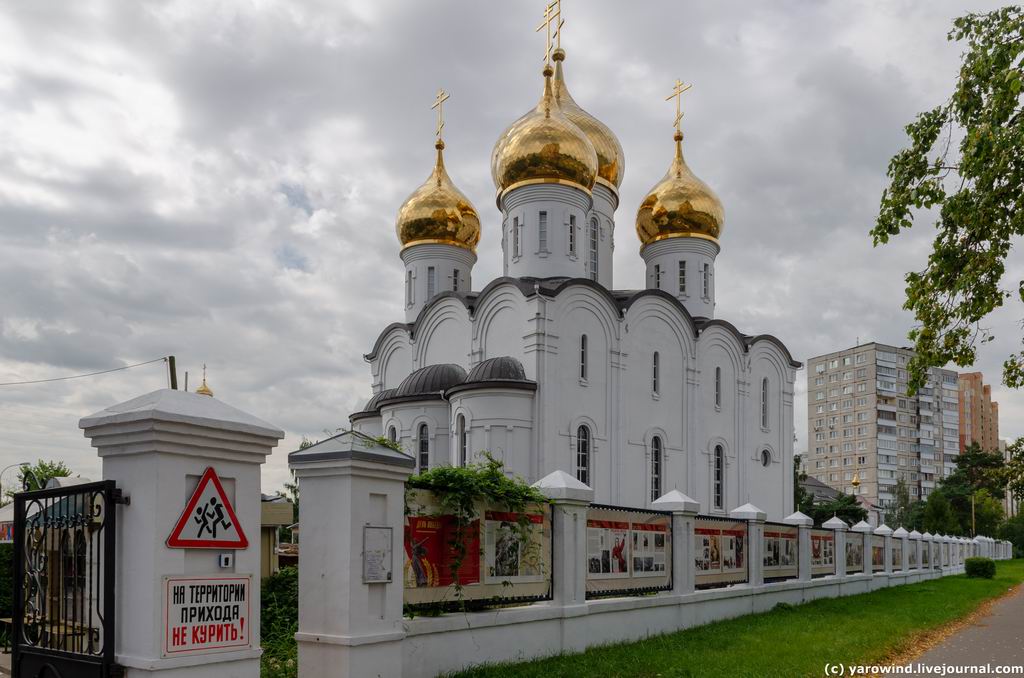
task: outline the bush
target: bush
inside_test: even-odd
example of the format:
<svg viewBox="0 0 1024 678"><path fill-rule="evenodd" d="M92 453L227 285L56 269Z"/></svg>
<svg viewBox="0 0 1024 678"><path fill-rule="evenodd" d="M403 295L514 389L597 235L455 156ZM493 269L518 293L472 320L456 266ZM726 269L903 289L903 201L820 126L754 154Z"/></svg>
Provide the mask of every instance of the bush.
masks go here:
<svg viewBox="0 0 1024 678"><path fill-rule="evenodd" d="M983 557L970 557L965 560L965 570L968 577L992 579L995 575L996 567L994 560Z"/></svg>
<svg viewBox="0 0 1024 678"><path fill-rule="evenodd" d="M297 630L298 602L297 567L284 567L277 573L263 580L261 595L261 642L264 652L261 662L261 677L266 678L294 678L297 674L297 648L294 636Z"/></svg>

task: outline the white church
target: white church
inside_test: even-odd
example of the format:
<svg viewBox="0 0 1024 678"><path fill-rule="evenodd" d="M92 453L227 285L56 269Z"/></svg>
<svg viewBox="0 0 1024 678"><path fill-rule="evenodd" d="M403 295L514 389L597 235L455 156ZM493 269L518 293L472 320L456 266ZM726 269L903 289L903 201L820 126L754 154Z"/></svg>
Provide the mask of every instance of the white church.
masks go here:
<svg viewBox="0 0 1024 678"><path fill-rule="evenodd" d="M777 521L793 511L793 390L797 363L782 342L769 334L747 335L715 315L716 263L723 226L723 207L713 191L693 174L683 158L678 114L672 164L638 207L634 224L646 273L646 290L618 290L612 285L615 218L625 166L622 146L607 126L581 108L569 94L563 72L564 50L556 49L544 69L543 91L538 105L510 125L493 147L492 170L500 213L504 276L474 288L473 269L481 228L478 212L447 175L439 126L436 164L427 180L398 210L397 229L404 269L405 320L386 326L365 358L371 365L373 398L349 419L355 430L392 439L416 457L418 468L466 464L486 450L530 483L560 468L595 489L596 502L642 508L669 490L678 489L698 501L704 514L721 514L750 501Z"/></svg>

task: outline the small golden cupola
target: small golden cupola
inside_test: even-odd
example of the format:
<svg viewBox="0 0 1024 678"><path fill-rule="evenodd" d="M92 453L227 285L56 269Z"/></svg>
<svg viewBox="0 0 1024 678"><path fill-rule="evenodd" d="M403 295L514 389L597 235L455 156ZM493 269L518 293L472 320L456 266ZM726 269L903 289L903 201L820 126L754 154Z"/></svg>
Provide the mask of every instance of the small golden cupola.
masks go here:
<svg viewBox="0 0 1024 678"><path fill-rule="evenodd" d="M595 148L598 162L597 181L605 183L617 191L624 177L625 167L624 153L621 144L609 127L580 107L569 93L563 73L563 63L566 57L565 51L560 47L553 51L552 58L555 63L554 88L555 98L565 116L585 133Z"/></svg>
<svg viewBox="0 0 1024 678"><path fill-rule="evenodd" d="M674 96L677 101L675 141L675 155L668 172L648 193L639 207L636 220L637 233L643 247L664 238L691 237L707 239L717 242L724 224L724 213L722 204L713 191L691 171L684 159L682 151L683 135L679 127L680 118L679 97L685 89L678 80Z"/></svg>
<svg viewBox="0 0 1024 678"><path fill-rule="evenodd" d="M427 180L408 197L399 210L396 222L396 230L403 249L418 244L444 244L457 246L475 252L481 233L480 220L476 209L469 200L454 184L446 172L443 157L444 142L439 132L443 123L439 117L438 134L435 145L437 151L435 167Z"/></svg>
<svg viewBox="0 0 1024 678"><path fill-rule="evenodd" d="M492 153L492 175L499 194L518 185L533 183L560 183L577 186L587 191L592 190L598 171L598 158L593 144L584 131L570 120L562 110L555 96L552 80L555 71L550 64L546 64L543 71L545 81L543 94L536 108L514 122L498 140Z"/></svg>

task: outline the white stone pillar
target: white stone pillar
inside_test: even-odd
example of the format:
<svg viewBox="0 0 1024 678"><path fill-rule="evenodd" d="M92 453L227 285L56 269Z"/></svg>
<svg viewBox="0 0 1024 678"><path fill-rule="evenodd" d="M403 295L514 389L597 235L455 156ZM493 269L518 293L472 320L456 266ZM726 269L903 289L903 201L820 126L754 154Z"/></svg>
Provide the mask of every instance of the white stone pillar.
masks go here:
<svg viewBox="0 0 1024 678"><path fill-rule="evenodd" d="M915 552L915 570L922 570L922 556L921 541L922 537L921 533L916 530L912 530L909 534L909 547L914 554Z"/></svg>
<svg viewBox="0 0 1024 678"><path fill-rule="evenodd" d="M900 550L899 570L904 573L908 568L908 553L909 533L901 526L896 529L892 534L893 544L899 544Z"/></svg>
<svg viewBox="0 0 1024 678"><path fill-rule="evenodd" d="M747 533L748 539L748 585L753 586L761 586L763 582L763 563L764 523L766 519L766 513L751 503L747 503L730 511L730 518L737 520L746 520L748 527Z"/></svg>
<svg viewBox="0 0 1024 678"><path fill-rule="evenodd" d="M695 517L699 514L700 504L678 490L672 490L653 502L652 505L656 510L671 511L673 516L672 523L672 578L674 594L687 594L695 591L694 528Z"/></svg>
<svg viewBox="0 0 1024 678"><path fill-rule="evenodd" d="M289 467L294 472L301 491L301 536L299 566L298 666L300 678L360 678L364 676L400 677L402 673L404 536L404 484L416 465L413 457L381 445L365 435L350 431L289 454Z"/></svg>
<svg viewBox="0 0 1024 678"><path fill-rule="evenodd" d="M102 479L114 481L131 503L117 507L116 635L115 655L127 678L141 678L166 671L178 678L254 676L259 675L260 639L260 554L261 522L260 467L284 433L274 426L209 396L163 388L81 419L79 424L102 460ZM170 585L164 578L184 575L194 580L231 577L233 583L248 582L249 612L231 649L194 649L194 644L173 643L175 628L170 611ZM174 548L167 545L201 480L217 489L206 472L212 468L237 521L225 517L218 525L239 545L244 534L246 547ZM213 531L195 532L189 520L187 539L213 539ZM221 554L231 555L230 564L221 563Z"/></svg>
<svg viewBox="0 0 1024 678"><path fill-rule="evenodd" d="M887 526L883 524L874 530L874 535L879 535L884 537L884 571L887 575L892 573L892 530Z"/></svg>
<svg viewBox="0 0 1024 678"><path fill-rule="evenodd" d="M803 581L810 581L812 577L811 574L811 546L810 531L813 524L813 519L798 511L783 519L783 522L788 525L794 525L798 527L798 580Z"/></svg>
<svg viewBox="0 0 1024 678"><path fill-rule="evenodd" d="M557 470L539 480L533 485L552 501L552 529L554 533L552 582L554 603L565 608L586 607L587 544L587 510L594 497L594 491L589 487L564 471Z"/></svg>
<svg viewBox="0 0 1024 678"><path fill-rule="evenodd" d="M873 557L872 546L873 527L864 520L860 521L851 528L852 531L860 534L863 540L863 544L862 548L863 552L862 556L863 562L863 573L870 575L873 573L872 560Z"/></svg>
<svg viewBox="0 0 1024 678"><path fill-rule="evenodd" d="M846 568L847 561L846 556L846 546L848 525L836 516L823 523L822 527L833 530L836 559L835 574L839 577L845 577L847 573Z"/></svg>

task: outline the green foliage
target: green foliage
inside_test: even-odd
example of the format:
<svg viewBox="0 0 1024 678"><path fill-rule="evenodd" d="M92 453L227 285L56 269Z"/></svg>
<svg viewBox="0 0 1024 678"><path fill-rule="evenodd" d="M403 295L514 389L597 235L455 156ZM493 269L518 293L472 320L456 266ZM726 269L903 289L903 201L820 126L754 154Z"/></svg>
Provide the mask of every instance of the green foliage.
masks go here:
<svg viewBox="0 0 1024 678"><path fill-rule="evenodd" d="M841 493L834 499L826 501L815 503L813 494L806 491L801 487L800 482L807 479L807 474L799 472L800 456L794 456L794 505L797 510L812 518L815 525L820 527L824 522L835 516L852 525L867 518L867 511L859 505L855 496Z"/></svg>
<svg viewBox="0 0 1024 678"><path fill-rule="evenodd" d="M17 484L17 489L9 489L5 491L5 498L10 500L16 492L20 492L24 489L35 490L43 489L51 478L72 476L72 470L62 461L55 461L39 460L35 464L18 467Z"/></svg>
<svg viewBox="0 0 1024 678"><path fill-rule="evenodd" d="M944 534L949 535L958 534L962 531L960 524L955 515L948 499L942 489L935 489L928 496L923 514L923 526L925 530L934 534Z"/></svg>
<svg viewBox="0 0 1024 678"><path fill-rule="evenodd" d="M887 509L883 518L884 523L891 528L903 527L908 530L922 530L924 507L924 502L912 500L906 483L903 479L899 479L895 489L895 500Z"/></svg>
<svg viewBox="0 0 1024 678"><path fill-rule="evenodd" d="M996 565L994 560L984 557L970 557L965 559L965 572L968 577L991 579L995 576L996 570Z"/></svg>
<svg viewBox="0 0 1024 678"><path fill-rule="evenodd" d="M531 525L525 511L532 504L548 502L543 494L518 477L510 477L505 474L503 464L484 450L482 462L469 464L465 467L439 466L409 478L406 484L407 490L429 490L440 505L436 514L453 516L455 523L451 544L452 554L450 568L457 598L462 602L462 590L458 573L467 554L467 529L478 517L478 506L484 504L498 507L519 515L516 531L520 546L528 546ZM410 502L407 494L406 507L408 512Z"/></svg>
<svg viewBox="0 0 1024 678"><path fill-rule="evenodd" d="M382 435L371 439L377 444L397 452L402 452L403 450L399 442Z"/></svg>
<svg viewBox="0 0 1024 678"><path fill-rule="evenodd" d="M261 661L261 678L295 678L297 674L297 649L294 635L297 630L298 608L298 575L296 567L284 567L277 573L263 580L261 592L261 642L264 652Z"/></svg>
<svg viewBox="0 0 1024 678"><path fill-rule="evenodd" d="M1001 501L994 498L1003 496L1006 485L1005 463L998 454L984 451L974 442L957 457L957 469L943 480L938 485L949 502L961 533L993 535L1002 519L1003 514ZM976 526L972 533L972 525Z"/></svg>
<svg viewBox="0 0 1024 678"><path fill-rule="evenodd" d="M1013 546L1013 554L1015 558L1024 558L1024 513L1004 521L997 532L998 538L1010 541Z"/></svg>
<svg viewBox="0 0 1024 678"><path fill-rule="evenodd" d="M1024 437L1020 437L1008 446L1007 450L1009 459L1005 462L1003 474L1003 478L1013 496L1024 503Z"/></svg>
<svg viewBox="0 0 1024 678"><path fill-rule="evenodd" d="M1019 6L1009 6L985 14L972 13L956 19L947 39L966 42L959 75L950 99L921 115L905 128L911 144L891 159L887 174L891 184L884 190L876 223L871 233L876 247L912 226L915 210L937 210L935 240L925 269L907 274L905 308L913 312L919 325L909 332L917 353L908 366L912 392L925 385L927 368L949 363L967 367L975 363L977 346L994 338L979 322L1013 295L1024 301L1024 281L1015 284L1015 295L1001 287L1007 256L1014 238L1024 233L1024 109L1020 95L1024 73L1024 13ZM1003 382L1010 387L1024 386L1024 353L1010 355L1004 364Z"/></svg>

